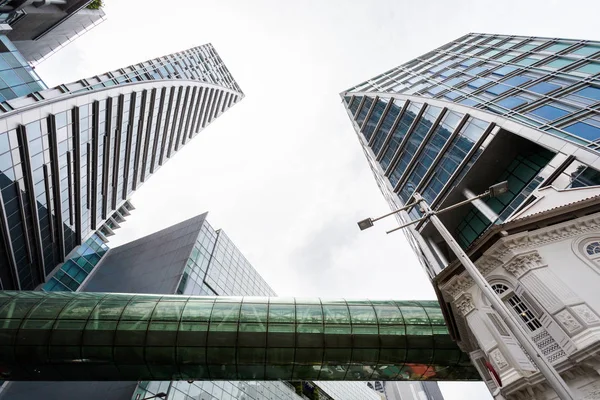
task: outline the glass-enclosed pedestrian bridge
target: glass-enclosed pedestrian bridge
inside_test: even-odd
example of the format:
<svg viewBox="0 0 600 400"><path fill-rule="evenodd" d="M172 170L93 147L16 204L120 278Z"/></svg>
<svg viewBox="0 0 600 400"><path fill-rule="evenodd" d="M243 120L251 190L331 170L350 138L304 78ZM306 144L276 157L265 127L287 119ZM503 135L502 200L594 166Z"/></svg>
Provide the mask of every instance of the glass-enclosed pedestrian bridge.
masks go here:
<svg viewBox="0 0 600 400"><path fill-rule="evenodd" d="M386 301L306 298L220 297L202 297L99 293L0 292L0 378L7 380L36 380L45 381L70 380L322 380L480 380L479 376L469 359L450 338L438 303L434 301Z"/></svg>

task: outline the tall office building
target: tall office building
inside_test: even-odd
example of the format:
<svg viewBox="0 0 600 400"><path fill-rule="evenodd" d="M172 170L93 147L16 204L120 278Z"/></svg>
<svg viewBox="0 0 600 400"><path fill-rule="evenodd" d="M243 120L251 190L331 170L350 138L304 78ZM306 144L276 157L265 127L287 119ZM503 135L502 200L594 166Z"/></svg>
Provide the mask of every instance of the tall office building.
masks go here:
<svg viewBox="0 0 600 400"><path fill-rule="evenodd" d="M130 197L132 193L201 130L242 98L243 94L213 47L208 44L35 93L0 103L0 179L1 183L0 214L0 287L4 289L33 289L42 284L71 251L97 231Z"/></svg>
<svg viewBox="0 0 600 400"><path fill-rule="evenodd" d="M576 221L592 211L584 198L596 199L600 177L600 42L581 40L478 34L469 34L341 93L342 99L381 191L393 209L409 204L417 191L435 211L474 197L496 182L508 181L508 192L494 198L480 199L441 215L440 219L481 270L518 319L545 356L564 376L575 393L592 398L600 383L585 373L573 379L574 370L589 363L585 354L597 354L598 338L593 334L600 310L594 291L599 282L596 271L590 275L600 230L595 222L581 222L567 234L546 234L540 227L569 219ZM407 237L434 284L452 334L470 354L492 391L500 387L505 398L528 398L534 393L544 399L554 396L513 337L458 265L457 259L432 224L425 221L406 229ZM417 206L397 215L400 221L415 220L422 215ZM524 230L522 220L533 219L533 211L541 213L537 223ZM559 254L555 249L566 243L573 249ZM572 273L565 272L563 262L573 267ZM586 280L572 280L578 273Z"/></svg>
<svg viewBox="0 0 600 400"><path fill-rule="evenodd" d="M0 5L0 31L11 40L28 62L34 65L42 61L103 21L105 14L99 6L103 3L98 0L1 0Z"/></svg>
<svg viewBox="0 0 600 400"><path fill-rule="evenodd" d="M206 213L108 251L82 287L82 291L97 292L142 293L163 294L236 295L274 296L274 292L223 231L213 229L206 219ZM12 382L0 395L0 399L23 400L32 398L59 399L69 398L137 400L165 392L168 399L199 400L243 399L248 400L279 399L300 400L295 388L286 381L224 381L173 382L167 381L135 382ZM377 396L362 382L327 382L317 385L312 382L306 382L304 389L305 396L319 391L321 400L379 400ZM215 365L214 375L222 366Z"/></svg>

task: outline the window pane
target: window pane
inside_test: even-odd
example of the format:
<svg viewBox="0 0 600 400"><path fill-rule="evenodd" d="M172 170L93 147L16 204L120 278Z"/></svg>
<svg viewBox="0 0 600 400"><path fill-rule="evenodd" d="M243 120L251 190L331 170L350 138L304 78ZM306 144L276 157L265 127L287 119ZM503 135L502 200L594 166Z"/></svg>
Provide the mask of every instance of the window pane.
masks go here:
<svg viewBox="0 0 600 400"><path fill-rule="evenodd" d="M538 59L530 57L526 57L516 62L516 64L523 66L529 66L539 61Z"/></svg>
<svg viewBox="0 0 600 400"><path fill-rule="evenodd" d="M575 71L592 75L596 74L600 72L600 64L596 63L589 63L579 68L575 69Z"/></svg>
<svg viewBox="0 0 600 400"><path fill-rule="evenodd" d="M571 52L571 54L575 54L583 56L588 56L597 52L600 51L600 47L596 46L587 45Z"/></svg>
<svg viewBox="0 0 600 400"><path fill-rule="evenodd" d="M525 76L519 75L512 77L503 82L505 84L512 86L519 86L522 84L531 80L531 78Z"/></svg>
<svg viewBox="0 0 600 400"><path fill-rule="evenodd" d="M295 320L295 308L293 304L270 304L269 309L269 323L274 322L288 322L293 323Z"/></svg>
<svg viewBox="0 0 600 400"><path fill-rule="evenodd" d="M531 110L530 114L536 115L546 120L551 121L562 117L568 114L569 112L553 106L548 105L544 105L532 111Z"/></svg>
<svg viewBox="0 0 600 400"><path fill-rule="evenodd" d="M600 128L593 126L583 122L577 122L575 123L563 128L563 130L580 137L588 140L593 141L600 139Z"/></svg>
<svg viewBox="0 0 600 400"><path fill-rule="evenodd" d="M348 308L345 304L343 305L339 305L323 304L323 310L326 323L349 323L349 319L350 319L349 315Z"/></svg>
<svg viewBox="0 0 600 400"><path fill-rule="evenodd" d="M377 324L377 319L375 314L375 310L369 305L361 306L363 305L349 305L350 309L350 312L353 324L360 323L370 323Z"/></svg>
<svg viewBox="0 0 600 400"><path fill-rule="evenodd" d="M558 85L546 82L541 82L539 83L527 88L527 90L535 92L535 93L544 94L548 93L561 87Z"/></svg>
<svg viewBox="0 0 600 400"><path fill-rule="evenodd" d="M573 93L574 94L585 97L593 99L600 100L600 89L595 87L590 86Z"/></svg>
<svg viewBox="0 0 600 400"><path fill-rule="evenodd" d="M478 88L490 82L488 79L482 78L480 78L468 83L467 86L474 88Z"/></svg>
<svg viewBox="0 0 600 400"><path fill-rule="evenodd" d="M575 61L573 60L572 60L564 58L559 58L543 65L543 67L551 68L554 69L558 69L566 66Z"/></svg>
<svg viewBox="0 0 600 400"><path fill-rule="evenodd" d="M511 66L504 66L492 72L492 74L503 76L504 76L516 70L518 68Z"/></svg>
<svg viewBox="0 0 600 400"><path fill-rule="evenodd" d="M546 48L540 51L556 53L570 46L572 44L566 43L555 43Z"/></svg>
<svg viewBox="0 0 600 400"><path fill-rule="evenodd" d="M497 104L509 109L513 109L517 107L526 103L527 103L527 100L517 96L511 96L497 102Z"/></svg>

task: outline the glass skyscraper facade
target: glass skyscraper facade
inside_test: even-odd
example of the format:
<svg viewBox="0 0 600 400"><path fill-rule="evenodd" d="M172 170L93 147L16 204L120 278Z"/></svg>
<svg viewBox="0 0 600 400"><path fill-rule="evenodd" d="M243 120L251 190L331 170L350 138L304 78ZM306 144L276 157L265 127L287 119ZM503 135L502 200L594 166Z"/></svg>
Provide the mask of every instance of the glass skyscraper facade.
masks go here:
<svg viewBox="0 0 600 400"><path fill-rule="evenodd" d="M208 44L53 88L37 91L29 95L0 103L0 171L2 180L0 204L0 281L3 289L33 289L43 283L59 263L63 262L69 253L93 234L126 202L137 188L201 130L242 98L243 94L213 47Z"/></svg>
<svg viewBox="0 0 600 400"><path fill-rule="evenodd" d="M29 64L12 42L4 35L0 35L0 102L27 95L48 88Z"/></svg>
<svg viewBox="0 0 600 400"><path fill-rule="evenodd" d="M417 191L436 210L481 193L495 182L508 181L509 191L499 197L476 202L440 217L465 249L490 226L506 221L524 205L536 200L536 189L550 185L560 188L600 185L600 43L591 41L480 34L468 34L441 47L344 91L341 95L380 189L393 209L409 203ZM425 223L409 229L409 240L431 275L437 274L453 256L432 227ZM416 219L422 216L417 207L399 215L400 220Z"/></svg>

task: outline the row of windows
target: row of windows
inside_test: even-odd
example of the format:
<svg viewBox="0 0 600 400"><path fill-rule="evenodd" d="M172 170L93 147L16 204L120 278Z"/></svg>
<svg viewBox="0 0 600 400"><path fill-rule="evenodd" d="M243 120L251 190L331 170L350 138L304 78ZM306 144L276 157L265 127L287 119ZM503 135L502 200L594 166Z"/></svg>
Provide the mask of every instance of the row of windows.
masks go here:
<svg viewBox="0 0 600 400"><path fill-rule="evenodd" d="M470 106L482 107L494 113L513 115L512 110L526 108L521 115L515 114L514 118L531 125L582 144L588 144L600 138L600 123L595 121L595 113L585 115L586 111L600 100L600 89L594 86L584 86L579 83L583 78L575 73L552 73L556 68L570 65L566 58L549 58L548 64L552 69L546 70L528 67L527 60L538 61L531 57L504 65L491 63L485 58L475 58L467 53L443 55L444 49L438 50L439 57L436 61L425 60L426 56L413 61L370 81L377 87L371 86L374 90L399 92L407 94L418 94L435 97L440 97ZM588 64L578 67L574 64L574 71L589 73L600 73L600 64ZM544 59L550 51L556 51L564 49L563 45L553 45L546 49ZM369 87L359 87L352 90L369 90ZM513 94L515 86L523 89ZM425 65L430 65L429 70L422 70ZM538 106L528 106L537 100ZM553 101L543 100L549 97Z"/></svg>
<svg viewBox="0 0 600 400"><path fill-rule="evenodd" d="M237 99L232 95L224 96L220 90L202 88L187 92L194 94L195 108L188 106L178 114L170 113L171 124L164 116L164 128L155 134L152 146L146 139L146 126L150 105L150 96L143 92L124 96L121 105L118 98L112 99L112 106L107 109L107 100L98 101L98 113L92 112L92 103L29 124L24 128L30 157L29 166L32 172L34 191L30 194L37 202L43 257L48 274L61 260L59 256L61 243L56 240L61 223L65 225L64 241L64 255L77 245L77 236L86 237L107 218L109 210L113 209L137 187L145 177L145 173L138 173L144 160L152 159L156 164L165 162L154 155L159 153L167 158L173 155L164 152L167 145L175 152L192 134L182 128L196 131L211 121L217 114ZM10 212L11 238L17 259L17 264L22 266L20 276L23 281L28 280L39 261L34 258L31 263L28 258L36 239L33 235L29 243L25 240L25 233L19 225L25 222L15 188L8 188L12 180L20 182L19 186L22 191L27 188L23 179L18 138L15 130L0 134L0 171L7 179L2 183L6 191L12 190L16 193L11 196L8 192L3 197L5 205ZM56 172L52 162L54 155L49 142L48 125L53 118L55 123L58 168ZM108 112L111 112L110 124L113 128L120 123L123 128L110 135L106 134ZM98 141L92 138L92 118L98 119ZM55 187L54 174L59 174L59 184ZM158 95L155 103L161 103L162 96ZM76 209L80 210L81 217L78 222ZM79 128L78 136L74 134L75 125ZM79 180L76 180L76 168L79 168ZM35 287L30 281L25 287ZM119 116L119 108L123 109L122 117ZM59 201L55 203L54 196L59 196ZM138 131L139 123L144 127ZM129 129L134 135L126 134ZM141 138L134 132L141 132ZM142 143L148 143L142 149Z"/></svg>

